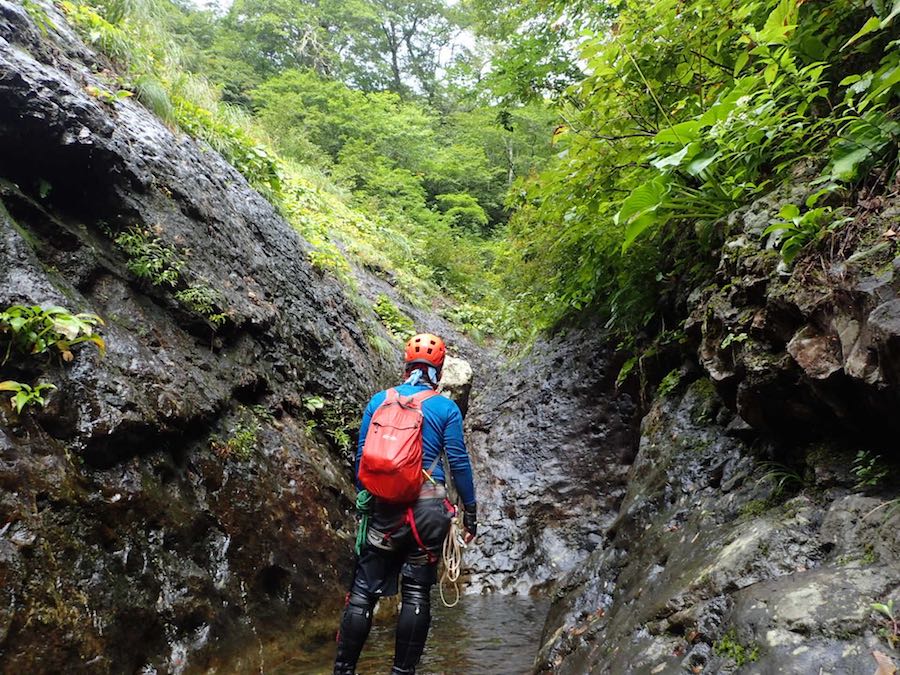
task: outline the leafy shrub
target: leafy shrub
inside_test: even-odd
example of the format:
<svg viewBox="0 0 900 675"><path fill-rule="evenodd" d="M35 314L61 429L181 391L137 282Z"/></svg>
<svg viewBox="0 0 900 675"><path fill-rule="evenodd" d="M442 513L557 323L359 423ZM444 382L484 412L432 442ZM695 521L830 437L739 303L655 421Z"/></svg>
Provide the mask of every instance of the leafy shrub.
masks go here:
<svg viewBox="0 0 900 675"><path fill-rule="evenodd" d="M439 194L435 200L451 226L473 233L481 233L487 228L489 221L488 215L473 196L466 193Z"/></svg>
<svg viewBox="0 0 900 675"><path fill-rule="evenodd" d="M620 334L659 330L663 324L660 308L673 306L677 288L701 285L712 273L712 260L728 226L723 216L793 177L798 161L814 168L829 161L817 183L858 180L876 163L889 167L897 158L896 91L900 82L898 44L878 31L893 20L887 3L877 3L882 13L874 28L840 53L859 12L851 2L835 0L814 7L795 0L761 3L691 0L680 3L629 4L618 10L614 31L597 29L584 40L581 53L589 75L568 89L559 106L563 120L553 137L557 155L542 172L515 185L507 204L517 210L504 235L507 242L502 279L515 298L520 320L550 326L591 304ZM845 222L810 205L805 213L789 214L781 228L788 259L828 227L835 229Z"/></svg>
<svg viewBox="0 0 900 675"><path fill-rule="evenodd" d="M832 189L828 188L811 195L806 201L807 211L801 214L799 207L793 204L784 205L778 214L781 220L773 223L763 232L764 236L774 235L776 245L780 248L781 255L786 264L791 264L801 250L809 244L818 240L824 233L834 230L849 220L848 218L834 219L832 207L823 207L813 208L820 197Z"/></svg>
<svg viewBox="0 0 900 675"><path fill-rule="evenodd" d="M14 381L9 380L0 383L0 392L12 392L11 402L17 414L21 414L24 407L28 405L38 405L42 408L46 402L42 392L55 390L56 386L49 383L42 383L32 387L28 385Z"/></svg>
<svg viewBox="0 0 900 675"><path fill-rule="evenodd" d="M464 332L478 340L488 336L495 335L499 330L500 322L496 320L497 313L496 309L473 303L461 303L444 310L443 315L457 326Z"/></svg>
<svg viewBox="0 0 900 675"><path fill-rule="evenodd" d="M409 317L402 313L398 307L393 303L387 295L383 294L379 294L373 307L376 314L391 334L398 340L404 341L411 337L415 332L414 322Z"/></svg>
<svg viewBox="0 0 900 675"><path fill-rule="evenodd" d="M304 406L309 412L312 418L307 421L307 431L312 434L320 422L326 434L335 444L340 451L346 455L351 454L352 444L351 430L356 422L355 411L339 399L327 400L319 396L311 396L304 399Z"/></svg>
<svg viewBox="0 0 900 675"><path fill-rule="evenodd" d="M224 119L214 111L201 106L179 96L173 99L174 118L181 128L198 138L206 141L243 175L252 186L270 198L277 199L281 192L282 180L277 161L263 145L257 142L241 129Z"/></svg>
<svg viewBox="0 0 900 675"><path fill-rule="evenodd" d="M73 315L61 307L50 307L13 305L0 313L0 348L3 348L5 341L4 355L0 365L5 364L13 351L24 356L56 352L66 361L71 361L74 357L71 349L78 344L91 343L97 347L101 355L105 354L106 347L105 342L97 333L97 327L104 325L99 316L89 313L81 313Z"/></svg>
<svg viewBox="0 0 900 675"><path fill-rule="evenodd" d="M853 462L851 471L857 479L857 488L874 487L879 485L890 475L890 469L885 465L881 456L869 451L864 450L858 452Z"/></svg>
<svg viewBox="0 0 900 675"><path fill-rule="evenodd" d="M224 324L228 315L220 310L224 305L224 299L219 292L205 285L191 286L175 293L175 299L191 311L204 317L215 327L219 327Z"/></svg>
<svg viewBox="0 0 900 675"><path fill-rule="evenodd" d="M131 227L126 231L117 235L114 242L125 251L128 257L127 267L137 278L145 279L155 286L165 286L174 287L179 283L181 270L184 264L174 248L164 243L150 231L136 227Z"/></svg>
<svg viewBox="0 0 900 675"><path fill-rule="evenodd" d="M217 437L210 438L210 447L221 459L234 459L238 461L248 461L252 456L257 444L260 425L256 420L239 422L231 431L228 438L223 441Z"/></svg>

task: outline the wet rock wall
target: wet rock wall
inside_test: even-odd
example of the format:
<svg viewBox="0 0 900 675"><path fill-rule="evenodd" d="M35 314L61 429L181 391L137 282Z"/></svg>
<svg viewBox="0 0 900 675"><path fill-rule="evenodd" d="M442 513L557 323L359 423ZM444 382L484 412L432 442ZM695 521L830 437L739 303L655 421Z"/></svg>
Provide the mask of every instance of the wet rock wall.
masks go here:
<svg viewBox="0 0 900 675"><path fill-rule="evenodd" d="M637 433L636 405L629 394L617 390L614 382L622 364L597 330L574 329L551 340L540 342L516 365L507 367L497 362L482 365L467 418L467 441L474 461L479 504L479 537L477 546L466 552L464 562L470 573L468 591L529 593L540 590L580 564L603 540L603 533L612 521L624 494L627 471L634 456Z"/></svg>
<svg viewBox="0 0 900 675"><path fill-rule="evenodd" d="M691 294L687 360L678 389L658 399L642 421L638 450L618 514L591 557L557 584L535 671L567 673L874 673L876 654L900 664L895 629L872 605L900 598L900 495L897 484L896 352L897 251L892 228L897 218L896 200L867 194L843 213L852 220L837 234L790 268L782 264L773 239L762 234L786 202L802 204L812 189L805 185L779 190L732 215L715 280Z"/></svg>
<svg viewBox="0 0 900 675"><path fill-rule="evenodd" d="M15 304L53 306L99 314L108 351L103 359L91 345L76 347L71 364L55 357L14 354L0 367L0 379L57 385L45 408L14 413L6 395L0 396L0 670L7 672L181 672L202 667L209 656L256 642L338 601L348 564L351 496L347 442L365 398L389 378L394 368L370 349L367 333L380 330L351 303L340 284L309 266L304 242L218 153L167 127L133 99L107 103L89 94L89 86L106 87L97 74L109 65L78 41L55 10L49 10L57 29L44 37L19 5L0 0L0 309ZM177 256L182 265L175 285L155 284L135 274L133 257L113 240L135 230ZM175 294L191 287L213 290L219 325ZM325 405L306 405L311 396Z"/></svg>

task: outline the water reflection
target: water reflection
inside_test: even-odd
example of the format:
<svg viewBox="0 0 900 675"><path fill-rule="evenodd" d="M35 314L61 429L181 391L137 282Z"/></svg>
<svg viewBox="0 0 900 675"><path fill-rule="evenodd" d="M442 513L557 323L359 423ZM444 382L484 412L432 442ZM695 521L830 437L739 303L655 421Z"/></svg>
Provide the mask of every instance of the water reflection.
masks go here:
<svg viewBox="0 0 900 675"><path fill-rule="evenodd" d="M548 606L547 600L525 597L496 595L492 596L464 596L458 606L447 609L434 597L432 628L425 652L416 675L523 675L530 673ZM268 654L265 673L275 675L323 675L331 672L334 644L329 644L303 654ZM393 653L393 618L374 626L357 670L360 675L385 675L389 672Z"/></svg>

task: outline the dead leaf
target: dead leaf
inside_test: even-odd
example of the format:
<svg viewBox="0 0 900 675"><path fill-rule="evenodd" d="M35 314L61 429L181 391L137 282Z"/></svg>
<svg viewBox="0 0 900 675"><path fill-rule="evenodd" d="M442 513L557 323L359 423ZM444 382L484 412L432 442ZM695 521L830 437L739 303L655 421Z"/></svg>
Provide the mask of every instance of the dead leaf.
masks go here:
<svg viewBox="0 0 900 675"><path fill-rule="evenodd" d="M72 362L74 358L74 356L72 352L68 350L66 350L61 353L62 359L66 362Z"/></svg>
<svg viewBox="0 0 900 675"><path fill-rule="evenodd" d="M878 666L878 667L874 675L894 675L897 673L897 669L891 658L882 652L878 651L873 651L872 654Z"/></svg>

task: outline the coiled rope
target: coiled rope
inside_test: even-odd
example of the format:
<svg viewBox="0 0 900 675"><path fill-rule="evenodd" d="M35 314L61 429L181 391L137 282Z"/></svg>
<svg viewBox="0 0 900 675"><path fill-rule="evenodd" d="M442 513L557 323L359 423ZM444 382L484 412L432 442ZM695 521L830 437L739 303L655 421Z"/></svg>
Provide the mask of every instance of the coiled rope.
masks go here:
<svg viewBox="0 0 900 675"><path fill-rule="evenodd" d="M366 490L362 490L357 494L356 505L356 509L360 516L356 537L355 546L356 555L359 556L366 542L368 530L369 519L371 511L371 503L374 497Z"/></svg>
<svg viewBox="0 0 900 675"><path fill-rule="evenodd" d="M460 599L461 593L458 581L462 570L462 550L465 546L462 537L462 530L457 510L450 523L450 530L443 544L442 557L443 569L439 583L439 590L440 598L445 607L451 608L456 606ZM451 604L446 600L444 588L446 584L450 584L455 592L455 598Z"/></svg>

